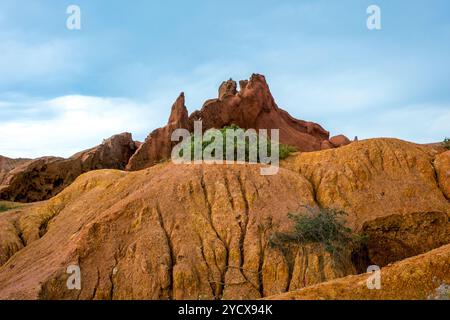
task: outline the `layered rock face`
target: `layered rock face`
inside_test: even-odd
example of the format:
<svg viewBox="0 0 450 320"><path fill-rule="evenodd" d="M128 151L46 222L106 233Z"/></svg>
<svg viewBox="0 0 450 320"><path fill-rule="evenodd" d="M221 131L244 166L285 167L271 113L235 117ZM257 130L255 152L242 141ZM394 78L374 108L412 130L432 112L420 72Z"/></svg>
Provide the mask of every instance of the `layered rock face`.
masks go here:
<svg viewBox="0 0 450 320"><path fill-rule="evenodd" d="M240 81L240 91L237 90L237 83L232 80L222 83L219 89L219 97L205 102L201 110L193 112L188 118L186 108L184 104L184 96L178 98L173 107L169 122L165 127L156 130L150 134L142 146L130 160L127 169L133 171L149 167L161 160L170 158L170 152L173 145L170 139L173 130L177 128L185 128L192 132L194 127L194 121L202 121L203 130L214 128L220 129L228 125L234 124L245 129L280 129L280 143L296 147L301 151L308 151L321 150L321 143L329 138L329 133L318 124L295 119L276 105L264 76L255 74L248 81Z"/></svg>
<svg viewBox="0 0 450 320"><path fill-rule="evenodd" d="M3 178L3 185L0 189L0 199L11 201L24 202L30 202L46 200L54 196L60 192L71 183L81 174L91 170L111 168L109 169L124 169L130 158L137 148L132 138L130 133L124 133L114 136L106 140L100 145L91 149L80 152L67 159L54 157L45 157L33 160L26 161L12 170L8 171Z"/></svg>
<svg viewBox="0 0 450 320"><path fill-rule="evenodd" d="M450 163L438 160L445 157L442 153L436 156L435 149L394 139L374 139L354 143L342 148L319 152L305 153L287 160L285 165L295 171L299 172L313 184L316 202L323 207L340 209L348 213L347 222L352 229L361 231L370 237L368 248L368 262L381 266L431 250L450 242L450 205L443 193L445 189L441 187L443 178L436 178L436 172L447 172L450 168Z"/></svg>
<svg viewBox="0 0 450 320"><path fill-rule="evenodd" d="M78 177L75 182L51 200L0 214L0 265L0 299L253 299L295 290L309 290L303 288L356 273L355 252L345 252L339 259L325 251L321 245L290 245L286 251L271 247L269 241L271 234L292 230L292 223L287 213L303 214L305 205L315 208L319 206L348 211L347 225L355 231L366 231L369 236L364 269L374 261L382 265L436 248L449 241L449 227L450 205L440 188L435 172L435 155L429 148L393 139L374 139L331 150L298 154L283 162L277 176L259 176L259 165L177 165L165 163L137 172L106 170L93 171ZM388 267L387 283L393 282L393 291L373 292L368 297L390 297L404 288L412 291L399 293L399 297L423 297L407 282L399 285L397 278L448 281L448 250L444 249L411 262L418 268ZM363 276L337 281L339 290L320 291L315 298L337 297L344 289L345 297L351 297L352 292L342 286L348 285L365 297ZM79 264L82 275L82 290L68 290L66 267ZM434 290L433 283L423 283L424 287ZM445 163L440 170L450 170ZM383 250L383 244L388 244L390 248ZM418 270L416 275L410 270Z"/></svg>
<svg viewBox="0 0 450 320"><path fill-rule="evenodd" d="M308 179L314 187L316 201L320 206L340 209L350 213L347 222L352 228L360 230L366 222L381 217L399 214L403 215L419 212L440 212L449 213L449 203L445 197L436 177L435 158L441 157L431 148L395 139L371 139L356 142L341 148L318 152L302 153L285 161L284 166L299 173ZM441 171L449 170L448 164L443 163Z"/></svg>

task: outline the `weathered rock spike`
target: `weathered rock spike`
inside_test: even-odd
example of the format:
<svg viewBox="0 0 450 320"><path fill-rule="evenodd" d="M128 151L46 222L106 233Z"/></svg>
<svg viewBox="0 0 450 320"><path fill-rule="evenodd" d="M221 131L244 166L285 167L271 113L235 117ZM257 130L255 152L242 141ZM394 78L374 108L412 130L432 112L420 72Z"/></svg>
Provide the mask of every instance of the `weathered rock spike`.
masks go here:
<svg viewBox="0 0 450 320"><path fill-rule="evenodd" d="M185 97L184 92L181 92L179 96L174 103L172 107L170 116L168 121L168 125L169 124L177 123L183 125L183 127L185 127L187 123L188 119L188 111L185 105Z"/></svg>

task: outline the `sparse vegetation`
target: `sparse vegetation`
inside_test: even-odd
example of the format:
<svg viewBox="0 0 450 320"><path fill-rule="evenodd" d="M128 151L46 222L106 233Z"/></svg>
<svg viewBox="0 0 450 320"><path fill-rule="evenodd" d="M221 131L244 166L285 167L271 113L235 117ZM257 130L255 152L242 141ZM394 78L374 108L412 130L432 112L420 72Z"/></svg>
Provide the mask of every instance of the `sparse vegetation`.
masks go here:
<svg viewBox="0 0 450 320"><path fill-rule="evenodd" d="M7 202L0 202L0 212L4 212L18 207L18 205L13 204L15 203Z"/></svg>
<svg viewBox="0 0 450 320"><path fill-rule="evenodd" d="M279 147L279 151L280 159L286 159L289 155L298 151L297 148L288 145L280 144Z"/></svg>
<svg viewBox="0 0 450 320"><path fill-rule="evenodd" d="M305 215L295 214L291 213L287 216L294 221L294 230L291 232L283 233L279 232L272 235L269 244L274 248L282 248L285 244L294 243L301 245L305 245L315 243L324 245L325 250L334 255L336 255L344 249L359 246L366 241L366 237L353 233L351 229L345 227L342 217L347 215L345 212L326 208L314 209L306 206L309 212Z"/></svg>
<svg viewBox="0 0 450 320"><path fill-rule="evenodd" d="M442 146L448 150L450 150L450 138L446 137L442 143Z"/></svg>
<svg viewBox="0 0 450 320"><path fill-rule="evenodd" d="M259 149L259 135L257 141L257 145L250 145L250 144L247 138L245 141L240 141L237 139L234 140L234 159L236 159L240 148L245 150L245 161L248 162L250 161L250 155L254 152L257 156L257 162L260 162ZM279 148L279 159L281 160L286 158L292 153L296 152L298 150L294 147L282 144L278 144ZM242 129L238 126L233 124L225 127L220 130L223 138L223 159L226 160L226 131L229 129L234 130L238 130ZM214 142L214 137L209 140L202 140L202 152L207 147ZM190 141L191 159L194 160L194 150L195 148L194 137L192 136ZM267 147L268 155L271 155L271 142L269 138L266 138L266 143ZM180 156L183 156L182 151L180 151ZM212 156L216 155L213 151Z"/></svg>

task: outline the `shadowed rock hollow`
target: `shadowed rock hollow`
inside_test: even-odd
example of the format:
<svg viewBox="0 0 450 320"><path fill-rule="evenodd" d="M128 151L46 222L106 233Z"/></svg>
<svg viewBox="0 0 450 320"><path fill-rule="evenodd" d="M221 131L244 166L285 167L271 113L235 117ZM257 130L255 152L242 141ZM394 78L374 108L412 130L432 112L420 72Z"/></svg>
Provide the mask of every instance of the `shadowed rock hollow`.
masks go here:
<svg viewBox="0 0 450 320"><path fill-rule="evenodd" d="M381 269L381 290L369 290L366 284L371 275L367 274L350 276L343 278L316 285L296 291L270 297L269 299L278 300L390 300L415 300L450 299L450 292L448 284L450 283L450 274L449 270L450 262L450 244L418 256L407 259Z"/></svg>
<svg viewBox="0 0 450 320"><path fill-rule="evenodd" d="M366 251L356 253L364 257L363 268L373 261L385 264L428 251L448 243L450 205L440 188L434 166L435 152L430 148L392 139L374 139L356 143L337 149L295 155L283 162L278 176L259 176L259 165L176 165L165 163L137 172L125 172L110 170L93 171L78 177L74 183L51 200L0 214L1 265L0 270L0 298L21 299L253 299L295 290L356 273L360 268L355 262L355 252L345 252L338 260L319 245L291 245L285 253L267 244L273 232L292 230L292 221L286 216L290 212L304 213L303 205L342 209L348 212L347 225L356 231L366 230L370 237ZM66 289L66 267L71 264L80 265L82 274L82 291ZM393 250L383 250L383 243L392 244ZM423 269L429 276L432 266ZM448 166L442 164L441 170L449 170ZM408 250L394 250L402 246Z"/></svg>

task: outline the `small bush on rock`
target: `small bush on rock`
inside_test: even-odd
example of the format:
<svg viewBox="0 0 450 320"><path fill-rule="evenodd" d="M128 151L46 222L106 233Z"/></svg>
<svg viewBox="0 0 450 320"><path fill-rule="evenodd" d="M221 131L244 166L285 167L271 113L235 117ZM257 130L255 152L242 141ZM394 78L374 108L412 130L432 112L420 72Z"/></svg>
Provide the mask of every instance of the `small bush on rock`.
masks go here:
<svg viewBox="0 0 450 320"><path fill-rule="evenodd" d="M448 150L450 150L450 138L446 137L442 143L443 147L447 149Z"/></svg>
<svg viewBox="0 0 450 320"><path fill-rule="evenodd" d="M293 231L285 233L278 232L272 235L269 242L272 248L280 248L289 243L295 243L301 245L313 244L315 243L323 245L326 251L334 255L346 248L352 248L361 244L366 241L366 237L353 233L351 229L345 227L344 222L340 217L348 215L345 212L337 210L324 208L316 209L306 207L309 212L305 215L295 214L289 213L289 218L294 221Z"/></svg>

